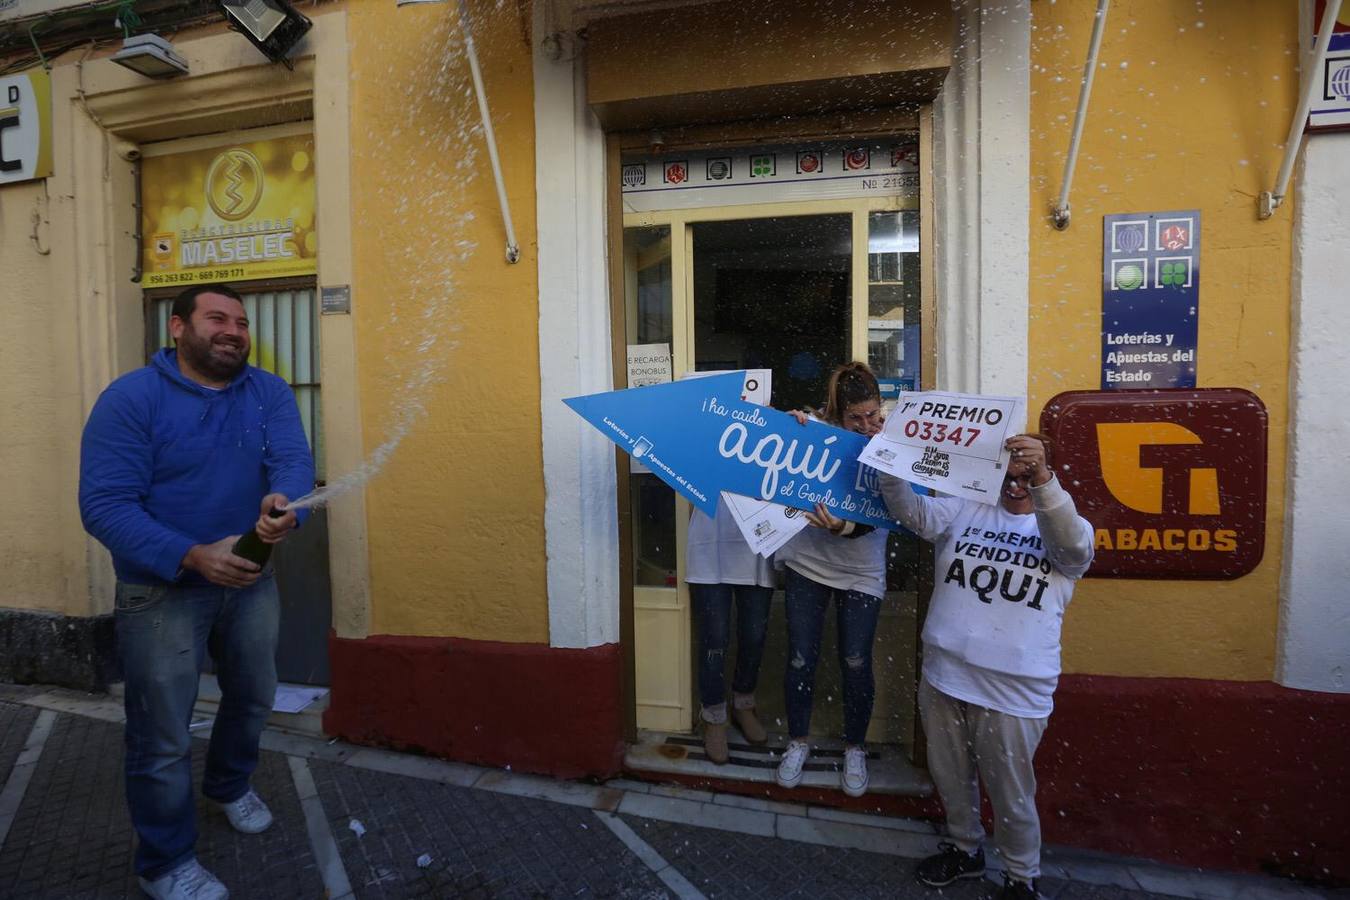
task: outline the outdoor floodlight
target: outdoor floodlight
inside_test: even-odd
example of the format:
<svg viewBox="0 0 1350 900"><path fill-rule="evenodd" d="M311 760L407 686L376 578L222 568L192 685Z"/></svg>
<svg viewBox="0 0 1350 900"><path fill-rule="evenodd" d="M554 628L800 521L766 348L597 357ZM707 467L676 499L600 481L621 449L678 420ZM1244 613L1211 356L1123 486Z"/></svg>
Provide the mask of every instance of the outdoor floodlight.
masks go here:
<svg viewBox="0 0 1350 900"><path fill-rule="evenodd" d="M243 33L269 60L290 65L286 58L287 54L312 26L311 21L284 0L216 0L233 28Z"/></svg>
<svg viewBox="0 0 1350 900"><path fill-rule="evenodd" d="M153 33L148 33L125 38L123 46L112 58L113 61L144 76L152 78L168 78L189 73L188 63L175 52L171 44L166 40Z"/></svg>

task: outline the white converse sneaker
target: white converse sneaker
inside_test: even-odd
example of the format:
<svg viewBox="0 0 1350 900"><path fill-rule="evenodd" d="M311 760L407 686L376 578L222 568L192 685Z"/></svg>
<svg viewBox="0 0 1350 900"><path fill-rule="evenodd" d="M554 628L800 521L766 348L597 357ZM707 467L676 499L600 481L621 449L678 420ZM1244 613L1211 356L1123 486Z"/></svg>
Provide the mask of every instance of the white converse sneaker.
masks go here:
<svg viewBox="0 0 1350 900"><path fill-rule="evenodd" d="M271 826L274 818L268 807L251 788L236 801L219 804L234 829L244 834L254 834L262 832Z"/></svg>
<svg viewBox="0 0 1350 900"><path fill-rule="evenodd" d="M139 884L143 891L154 900L227 900L229 893L223 884L194 859L153 880L138 878Z"/></svg>
<svg viewBox="0 0 1350 900"><path fill-rule="evenodd" d="M805 741L792 740L788 744L781 762L776 772L776 782L781 786L787 788L793 788L800 784L803 777L804 766L810 755L810 745Z"/></svg>
<svg viewBox="0 0 1350 900"><path fill-rule="evenodd" d="M860 747L847 747L844 756L844 768L841 780L841 785L844 793L851 797L860 797L864 795L869 783L866 761L866 751Z"/></svg>

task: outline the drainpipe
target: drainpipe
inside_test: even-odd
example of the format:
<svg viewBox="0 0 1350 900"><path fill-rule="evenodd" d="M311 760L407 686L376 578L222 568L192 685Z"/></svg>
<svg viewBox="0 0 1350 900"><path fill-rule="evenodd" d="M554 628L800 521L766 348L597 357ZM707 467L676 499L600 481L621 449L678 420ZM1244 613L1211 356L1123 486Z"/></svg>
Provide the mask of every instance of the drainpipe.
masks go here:
<svg viewBox="0 0 1350 900"><path fill-rule="evenodd" d="M1080 89L1080 95L1069 150L1066 160L1061 192L1052 214L1052 220L1056 229L1065 230L1069 226L1071 217L1069 202L1070 191L1087 111L1110 0L1099 0L1087 59Z"/></svg>
<svg viewBox="0 0 1350 900"><path fill-rule="evenodd" d="M1320 67L1325 56L1341 5L1341 0L1327 0L1316 43L1309 57L1301 68L1303 76L1299 102L1286 139L1284 156L1273 191L1261 192L1258 198L1258 218L1263 220L1271 217L1276 209L1283 203L1308 117L1315 74Z"/></svg>
<svg viewBox="0 0 1350 900"><path fill-rule="evenodd" d="M464 38L466 52L471 72L498 198L506 234L506 261L513 264L519 260L520 253L508 202L485 91L466 6L464 0L459 0L458 6L461 30Z"/></svg>

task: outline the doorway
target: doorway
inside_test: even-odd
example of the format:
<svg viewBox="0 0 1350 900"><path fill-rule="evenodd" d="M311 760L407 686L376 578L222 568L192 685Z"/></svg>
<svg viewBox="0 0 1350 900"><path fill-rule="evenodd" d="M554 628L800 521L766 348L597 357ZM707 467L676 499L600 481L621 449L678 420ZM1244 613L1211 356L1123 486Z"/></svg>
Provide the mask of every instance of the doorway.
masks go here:
<svg viewBox="0 0 1350 900"><path fill-rule="evenodd" d="M669 344L674 378L691 371L758 368L772 370L772 406L778 410L820 407L832 366L851 359L867 359L882 383L886 404L922 383L926 321L919 240L921 215L917 189L888 195L699 207L681 198L685 208L630 210L623 216L624 332L628 344ZM771 782L777 757L733 742L733 764L719 767L705 761L696 728L698 705L694 681L696 641L683 569L689 506L657 478L635 467L629 471L634 677L638 740L629 753L629 767ZM887 591L874 651L878 695L868 738L872 751L894 769L889 779L873 767L873 784L881 791L912 792L923 777L913 769L919 604L919 541L909 534L890 536ZM817 757L819 786L836 786L830 737L842 733L841 685L833 653L833 616L828 616L811 731L821 747ZM786 662L786 630L781 585L775 594L757 694L760 716L771 733L786 731L782 683Z"/></svg>

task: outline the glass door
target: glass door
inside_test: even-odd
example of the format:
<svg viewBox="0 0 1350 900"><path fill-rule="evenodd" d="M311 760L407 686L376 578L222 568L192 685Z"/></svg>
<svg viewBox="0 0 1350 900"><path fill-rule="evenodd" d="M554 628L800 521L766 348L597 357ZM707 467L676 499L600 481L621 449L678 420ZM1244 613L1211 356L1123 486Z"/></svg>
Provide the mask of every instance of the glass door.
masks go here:
<svg viewBox="0 0 1350 900"><path fill-rule="evenodd" d="M767 368L773 371L772 404L775 409L816 408L823 403L829 372L840 362L863 358L875 369L890 407L899 391L919 386L922 315L917 238L919 217L914 200L897 196L628 213L623 235L627 344L669 344L674 378L693 370ZM635 463L629 474L632 526L635 685L638 728L662 732L689 732L694 726L698 709L693 674L694 635L684 574L684 544L690 505ZM918 542L909 535L891 538L888 589L874 653L878 690L869 740L913 746ZM769 730L785 728L781 682L787 655L782 597L776 594L757 697ZM818 674L813 732L836 735L842 728L839 677L829 634Z"/></svg>

